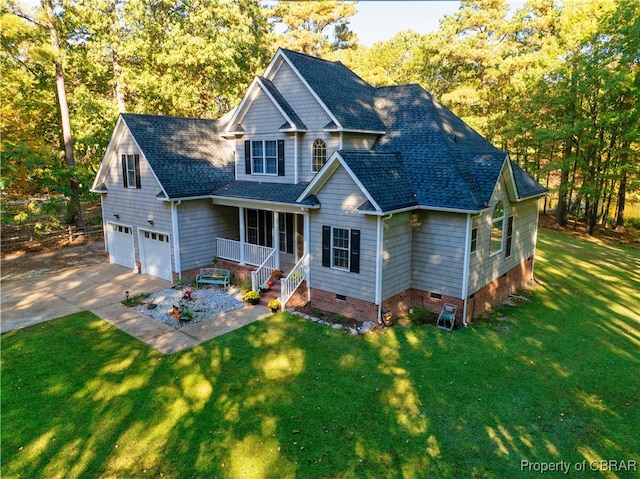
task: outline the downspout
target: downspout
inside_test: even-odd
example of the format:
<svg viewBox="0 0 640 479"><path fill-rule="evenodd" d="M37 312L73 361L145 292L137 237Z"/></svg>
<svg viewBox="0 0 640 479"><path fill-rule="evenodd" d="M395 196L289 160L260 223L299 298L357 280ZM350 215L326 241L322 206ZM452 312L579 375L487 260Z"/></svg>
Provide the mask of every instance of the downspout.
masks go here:
<svg viewBox="0 0 640 479"><path fill-rule="evenodd" d="M376 256L376 283L375 302L378 307L378 324L380 324L382 316L382 299L381 301L382 293L382 264L384 251L383 238L384 240L383 230L384 226L383 221L389 220L393 217L393 213L385 217L377 216L377 241L378 253Z"/></svg>
<svg viewBox="0 0 640 479"><path fill-rule="evenodd" d="M181 200L176 201L172 201L171 204L172 226L173 241L174 249L174 255L175 265L179 280L182 280L182 276L180 255L179 234L178 221L177 206L181 204Z"/></svg>
<svg viewBox="0 0 640 479"><path fill-rule="evenodd" d="M342 150L343 148L343 133L344 132L340 131L339 136L339 150Z"/></svg>
<svg viewBox="0 0 640 479"><path fill-rule="evenodd" d="M463 324L466 328L469 324L466 322L468 302L469 275L470 263L470 253L472 221L471 214L467 212L465 243L465 247L463 269L463 281L462 285L463 303Z"/></svg>

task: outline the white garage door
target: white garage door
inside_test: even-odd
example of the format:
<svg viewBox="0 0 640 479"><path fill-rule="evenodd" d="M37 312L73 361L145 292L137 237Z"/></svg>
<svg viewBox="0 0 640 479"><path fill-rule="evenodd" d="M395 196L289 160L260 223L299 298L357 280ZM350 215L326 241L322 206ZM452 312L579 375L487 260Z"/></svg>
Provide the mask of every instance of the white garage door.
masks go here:
<svg viewBox="0 0 640 479"><path fill-rule="evenodd" d="M109 236L109 253L110 263L118 264L133 269L135 265L134 258L134 249L133 232L132 227L114 224L109 224L108 230Z"/></svg>
<svg viewBox="0 0 640 479"><path fill-rule="evenodd" d="M172 281L171 258L171 253L169 240L169 236L165 234L147 231L141 231L141 259L142 273L166 279Z"/></svg>

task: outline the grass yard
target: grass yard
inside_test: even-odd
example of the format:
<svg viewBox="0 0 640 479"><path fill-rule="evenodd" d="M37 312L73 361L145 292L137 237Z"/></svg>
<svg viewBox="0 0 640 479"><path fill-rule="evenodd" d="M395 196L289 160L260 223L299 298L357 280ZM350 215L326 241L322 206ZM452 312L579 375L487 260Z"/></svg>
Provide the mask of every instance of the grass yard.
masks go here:
<svg viewBox="0 0 640 479"><path fill-rule="evenodd" d="M569 463L569 477L640 477L640 250L605 244L543 229L540 234L535 276L543 283L530 294L531 302L504 310L453 334L431 327L395 327L380 334L355 337L282 313L170 357L158 353L87 312L2 335L2 445L1 472L3 478L159 477L170 478L425 478L485 478L540 477L541 472L521 467L523 463ZM600 460L617 461L616 469L638 462L637 470L627 471L601 467ZM563 471L549 471L543 477L567 477Z"/></svg>

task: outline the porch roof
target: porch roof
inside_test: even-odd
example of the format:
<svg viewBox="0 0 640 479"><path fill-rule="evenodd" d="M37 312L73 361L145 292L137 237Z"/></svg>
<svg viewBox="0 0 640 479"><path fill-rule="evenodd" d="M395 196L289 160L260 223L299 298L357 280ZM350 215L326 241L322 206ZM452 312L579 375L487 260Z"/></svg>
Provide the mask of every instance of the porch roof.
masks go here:
<svg viewBox="0 0 640 479"><path fill-rule="evenodd" d="M246 200L260 201L280 203L299 204L299 205L312 206L309 202L300 202L296 201L308 184L308 182L302 182L297 184L257 182L253 181L243 181L237 180L231 182L215 191L212 196L224 198L234 198Z"/></svg>

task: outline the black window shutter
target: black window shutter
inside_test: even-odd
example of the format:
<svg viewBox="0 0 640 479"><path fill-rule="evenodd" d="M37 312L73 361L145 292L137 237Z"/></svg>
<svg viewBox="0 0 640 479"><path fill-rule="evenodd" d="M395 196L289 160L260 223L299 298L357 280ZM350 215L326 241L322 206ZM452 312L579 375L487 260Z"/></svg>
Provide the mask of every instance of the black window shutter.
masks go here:
<svg viewBox="0 0 640 479"><path fill-rule="evenodd" d="M251 145L249 139L244 142L245 165L245 174L250 175L251 175Z"/></svg>
<svg viewBox="0 0 640 479"><path fill-rule="evenodd" d="M135 170L135 174L136 188L139 189L141 188L140 167L139 156L139 154L135 154L134 156Z"/></svg>
<svg viewBox="0 0 640 479"><path fill-rule="evenodd" d="M322 267L331 267L331 227L323 224L322 237Z"/></svg>
<svg viewBox="0 0 640 479"><path fill-rule="evenodd" d="M278 172L278 176L285 176L285 155L284 140L278 140L277 145L278 164L277 166Z"/></svg>
<svg viewBox="0 0 640 479"><path fill-rule="evenodd" d="M127 155L123 154L121 155L122 165L123 181L123 185L126 189L128 186L127 169L126 160L126 156Z"/></svg>
<svg viewBox="0 0 640 479"><path fill-rule="evenodd" d="M351 248L350 257L350 272L359 273L360 253L360 230L352 229L350 237Z"/></svg>

